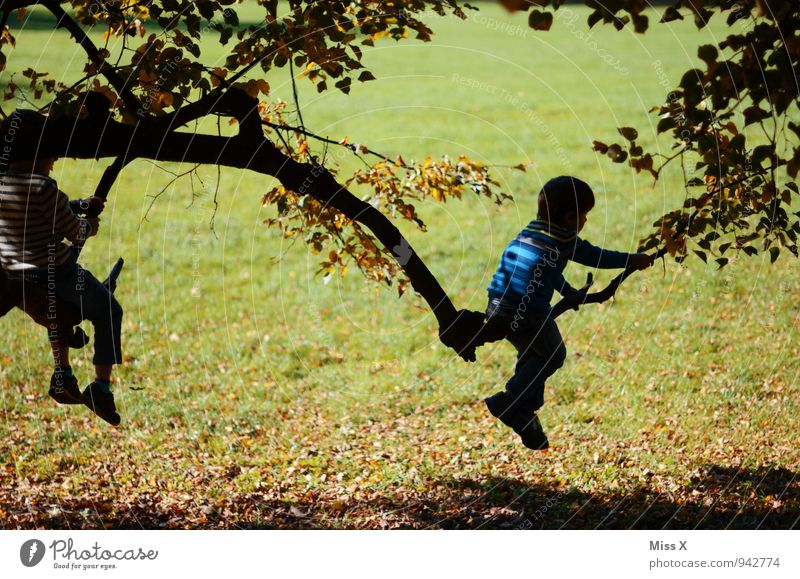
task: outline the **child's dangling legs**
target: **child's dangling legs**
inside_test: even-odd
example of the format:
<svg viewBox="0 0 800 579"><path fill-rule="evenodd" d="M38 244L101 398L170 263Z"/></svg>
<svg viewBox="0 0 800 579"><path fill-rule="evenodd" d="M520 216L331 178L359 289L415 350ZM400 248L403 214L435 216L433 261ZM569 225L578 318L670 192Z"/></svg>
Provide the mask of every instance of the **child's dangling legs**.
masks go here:
<svg viewBox="0 0 800 579"><path fill-rule="evenodd" d="M517 348L518 356L514 374L506 385L506 392L515 398L514 406L529 413L537 411L544 403L545 380L562 367L566 357L566 348L559 330L555 321L548 317L524 320L517 330L511 332L507 339Z"/></svg>
<svg viewBox="0 0 800 579"><path fill-rule="evenodd" d="M83 316L93 324L95 330L93 362L95 366L96 379L83 391L84 402L99 416L113 425L119 424L120 418L117 412L111 387L111 375L113 366L122 362L121 343L121 324L123 311L113 294L88 271L84 269L73 260L58 268L56 275L55 292L58 298L79 308Z"/></svg>
<svg viewBox="0 0 800 579"><path fill-rule="evenodd" d="M513 326L507 337L517 350L518 356L514 374L506 385L506 390L486 399L486 403L491 413L520 435L525 446L534 449L543 449L548 447L548 442L535 413L543 404L545 381L562 366L566 357L566 350L560 333L554 320L545 316L522 319L517 326Z"/></svg>

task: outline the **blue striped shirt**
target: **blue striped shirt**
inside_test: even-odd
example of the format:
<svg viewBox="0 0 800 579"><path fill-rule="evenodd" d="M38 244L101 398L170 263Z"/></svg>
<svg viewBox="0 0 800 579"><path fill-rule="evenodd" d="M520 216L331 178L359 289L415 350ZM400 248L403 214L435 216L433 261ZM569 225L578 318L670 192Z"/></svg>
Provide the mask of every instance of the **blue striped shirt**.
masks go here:
<svg viewBox="0 0 800 579"><path fill-rule="evenodd" d="M528 309L547 313L554 291L564 292L566 282L563 275L563 271L569 260L591 267L609 269L626 267L629 253L606 250L595 246L577 236L576 232L549 222L533 220L509 244L503 253L488 290L489 298L499 298L505 303L516 307L525 300Z"/></svg>

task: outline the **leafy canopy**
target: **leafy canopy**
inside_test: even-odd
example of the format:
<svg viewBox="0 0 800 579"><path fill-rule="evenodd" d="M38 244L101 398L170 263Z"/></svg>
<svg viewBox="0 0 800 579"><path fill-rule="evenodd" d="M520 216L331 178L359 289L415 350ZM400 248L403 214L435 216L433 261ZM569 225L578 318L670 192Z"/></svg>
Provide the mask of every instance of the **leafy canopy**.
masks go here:
<svg viewBox="0 0 800 579"><path fill-rule="evenodd" d="M31 68L21 71L33 96L52 95L45 109L52 116L85 114L86 92L105 94L118 118L131 125L172 114L202 98L237 88L257 100L263 128L289 158L326 165L329 159L314 153L313 141L342 146L373 161L344 181L369 188L368 202L425 229L413 203L433 198L439 202L472 191L501 203L508 197L497 190L488 168L465 157L410 161L378 155L365 146L319 138L304 126L298 100L290 110L286 102L270 101L269 76L284 68L294 79L313 83L318 91L337 90L347 93L353 82L368 82L375 77L364 65L362 48L381 38L430 40L432 32L422 19L424 11L465 17L456 0L375 2L297 1L257 1L264 11L262 23L241 27L234 0L202 1L72 0L66 6L83 28L104 27L106 38L120 37L113 55L107 45L87 54L85 76L66 86ZM725 18L731 33L718 44L698 47L699 67L687 70L679 82L652 111L659 118L656 131L670 138L673 154L644 151L635 127L620 127L621 143L593 142L594 149L657 180L666 165L677 161L684 170L687 195L683 205L659 218L641 248L648 249L662 245L681 261L691 250L706 262L710 254L723 267L731 250L751 255L768 250L774 262L783 246L796 256L800 212L790 210L798 194L796 179L800 166L800 138L798 84L800 3L792 0L679 0L659 12L661 24L689 17L702 29L714 16ZM268 221L289 237L301 237L324 258L320 270L329 275L353 263L372 279L390 283L398 279L401 293L407 284L391 251L376 244L370 232L315 199L280 186L264 194L263 201L276 207L278 216ZM592 9L586 25L609 24L619 30L629 25L642 34L650 26L646 0L585 0ZM548 31L563 0L500 0L510 11L529 10L528 24L535 30ZM205 63L200 41L211 34L229 50L223 66L212 67ZM4 1L5 19L12 8L23 12L32 1ZM0 47L16 42L4 24ZM20 87L12 81L4 98L13 99ZM42 3L57 12L61 3Z"/></svg>
<svg viewBox="0 0 800 579"><path fill-rule="evenodd" d="M705 262L712 255L720 267L727 265L730 251L753 255L768 250L773 263L784 247L797 257L800 213L797 209L798 188L796 180L800 167L800 85L797 78L800 67L800 3L795 0L678 0L662 11L660 25L690 17L698 28L704 28L713 17L725 18L730 33L718 44L697 47L699 66L686 71L679 82L651 112L658 116L657 133L669 136L673 153L669 155L646 151L637 142L640 133L633 127L619 127L622 143L593 142L594 149L617 163L626 163L637 172L647 172L657 180L665 166L674 161L681 164L688 193L682 207L664 215L654 223L655 230L643 242L643 250L663 245L681 261L690 249ZM644 0L587 0L583 3L593 9L586 24L590 27L600 23L613 25L618 31L632 25L637 33L645 33L651 23L644 11L650 4ZM511 11L530 10L529 25L536 30L548 30L553 22L552 11L564 4L563 0L500 0Z"/></svg>

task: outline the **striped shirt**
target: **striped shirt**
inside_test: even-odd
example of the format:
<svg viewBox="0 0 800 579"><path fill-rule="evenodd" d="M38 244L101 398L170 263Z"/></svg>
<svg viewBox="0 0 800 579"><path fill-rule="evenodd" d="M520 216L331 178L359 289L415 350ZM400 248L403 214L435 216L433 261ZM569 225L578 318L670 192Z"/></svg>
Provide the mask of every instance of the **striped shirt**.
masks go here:
<svg viewBox="0 0 800 579"><path fill-rule="evenodd" d="M91 232L91 226L87 220L80 218L70 209L68 197L58 189L56 182L47 176L10 170L0 177L0 265L6 271L16 271L62 265L70 255L70 247L63 242L65 238L72 242L85 240Z"/></svg>
<svg viewBox="0 0 800 579"><path fill-rule="evenodd" d="M503 253L488 290L489 298L498 298L503 302L514 307L524 302L534 311L547 312L554 292L570 288L563 277L563 271L569 260L592 267L601 268L625 268L630 254L606 250L595 246L577 236L577 232L545 221L534 220L512 240Z"/></svg>

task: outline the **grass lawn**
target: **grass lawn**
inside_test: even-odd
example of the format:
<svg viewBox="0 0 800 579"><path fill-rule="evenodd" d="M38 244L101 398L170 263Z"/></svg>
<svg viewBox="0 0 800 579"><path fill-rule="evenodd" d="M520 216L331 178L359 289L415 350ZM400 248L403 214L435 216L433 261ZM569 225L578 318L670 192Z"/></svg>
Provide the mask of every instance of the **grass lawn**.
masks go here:
<svg viewBox="0 0 800 579"><path fill-rule="evenodd" d="M319 260L301 242L292 244L262 223L271 213L259 201L274 182L252 173L222 169L216 210L212 201L217 169L202 168L203 183L172 177L189 168L138 161L125 170L110 198L100 235L89 243L80 260L101 279L118 255L127 259L117 294L124 307L125 365L119 368L116 395L124 425L114 431L83 408L57 406L46 394L51 361L44 331L17 311L0 320L0 528L192 528L313 527L338 528L787 528L796 526L800 503L799 275L798 261L785 254L772 266L766 256L736 259L722 272L693 258L683 268L670 260L626 281L615 302L568 313L559 319L569 352L566 365L549 383L541 419L551 440L551 451L533 454L486 411L481 398L501 389L513 370L514 348L502 342L481 349L477 363L467 365L438 343L433 317L418 298L367 284L356 271L325 284L316 273ZM587 31L583 8L565 8L548 34L528 30L524 16L510 17L491 4L465 21L431 16L433 43L379 41L363 58L378 80L355 85L350 96L301 84L305 123L316 132L408 158L464 154L493 165L534 164L527 173L498 168L495 175L516 201L499 209L479 197L420 208L430 232L402 228L458 306L483 310L487 286L505 244L535 215L535 193L549 177L571 173L588 181L599 195L583 237L608 248L632 251L662 213L679 206L685 196L677 167L657 183L591 151L591 140L618 141L616 126L637 126L645 147L657 144L650 107L660 103L684 70L697 65L696 46L722 38L721 21L698 33L688 21L654 26L645 36L606 27ZM77 78L85 57L63 31L50 31L46 16L36 13L31 25L21 28L0 82L30 66L64 80ZM70 196L90 195L108 162L60 160L53 176ZM288 71L276 70L267 77L274 97L291 98ZM90 378L91 347L75 353L73 365L83 381ZM358 165L348 153L330 149L345 171ZM565 273L574 285L582 283L586 270L572 264ZM598 283L609 281L615 272L597 272Z"/></svg>

